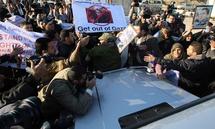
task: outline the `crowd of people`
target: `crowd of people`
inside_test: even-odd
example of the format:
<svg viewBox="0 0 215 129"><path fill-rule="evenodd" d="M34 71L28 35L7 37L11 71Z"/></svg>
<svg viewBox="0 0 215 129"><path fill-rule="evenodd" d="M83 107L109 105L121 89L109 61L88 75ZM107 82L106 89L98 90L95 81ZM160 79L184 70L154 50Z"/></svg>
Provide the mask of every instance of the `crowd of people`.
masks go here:
<svg viewBox="0 0 215 129"><path fill-rule="evenodd" d="M160 79L167 78L166 73L176 70L179 71L179 77L176 85L184 89L197 96L202 97L210 94L214 92L215 82L215 28L212 23L207 22L207 30L203 30L197 33L192 33L192 30L186 31L186 25L183 23L184 17L173 13L172 9L164 11L159 14L153 14L147 5L135 7L136 3L132 1L129 16L129 23L134 26L135 30L138 34L136 38L129 44L126 63L122 63L121 53L119 53L116 41L119 32L91 33L82 33L75 31L74 27L67 29L62 29L60 23L73 23L73 17L71 7L71 3L67 3L63 1L57 1L53 3L29 1L11 0L6 0L6 3L0 0L0 21L5 22L10 16L17 15L26 19L20 26L27 31L45 33L44 37L38 38L35 42L35 54L28 59L26 69L19 69L21 60L19 55L23 53L23 49L19 46L13 46L13 52L0 56L0 63L9 62L17 64L17 68L6 67L0 66L0 129L15 128L34 129L59 129L74 128L74 116L86 114L92 103L93 99L93 93L92 89L96 84L96 79L92 72L100 73L125 67L136 66L149 66L156 74Z"/></svg>

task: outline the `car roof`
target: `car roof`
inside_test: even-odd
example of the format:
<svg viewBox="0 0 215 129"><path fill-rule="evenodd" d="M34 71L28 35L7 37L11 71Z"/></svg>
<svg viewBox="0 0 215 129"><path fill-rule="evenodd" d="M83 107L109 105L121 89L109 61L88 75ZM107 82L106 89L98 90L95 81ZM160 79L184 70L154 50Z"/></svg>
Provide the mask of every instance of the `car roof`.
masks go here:
<svg viewBox="0 0 215 129"><path fill-rule="evenodd" d="M75 129L87 129L85 128L94 129L121 129L120 125L118 121L119 118L128 114L133 113L138 111L152 106L164 102L166 102L175 108L190 102L199 98L165 81L157 79L153 74L147 73L145 69L139 69L133 68L125 69L127 68L119 70L105 73L102 80L97 80L97 85L95 90L94 88L94 100L93 104L88 113L84 116L77 118L75 124Z"/></svg>

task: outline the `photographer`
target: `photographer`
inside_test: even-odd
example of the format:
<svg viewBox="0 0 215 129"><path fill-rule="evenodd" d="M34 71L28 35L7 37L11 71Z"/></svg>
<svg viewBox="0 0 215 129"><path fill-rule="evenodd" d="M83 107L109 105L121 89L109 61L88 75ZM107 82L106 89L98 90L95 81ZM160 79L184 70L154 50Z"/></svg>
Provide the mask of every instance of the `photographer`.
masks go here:
<svg viewBox="0 0 215 129"><path fill-rule="evenodd" d="M95 86L96 82L95 76L92 80L88 80L87 75L85 69L79 66L75 66L71 68L67 68L57 73L50 83L42 89L39 93L39 98L41 99L42 103L42 113L47 120L59 117L59 114L64 111L68 112L69 114L76 115L85 115L92 103L93 98L92 95L92 91L91 89Z"/></svg>
<svg viewBox="0 0 215 129"><path fill-rule="evenodd" d="M90 65L89 68L91 70L98 70L103 72L120 68L121 66L121 61L120 54L118 50L117 46L115 42L117 38L110 33L103 33L102 36L99 37L100 44L91 49L85 59L88 63Z"/></svg>
<svg viewBox="0 0 215 129"><path fill-rule="evenodd" d="M87 45L89 41L89 37L84 37L86 38L83 38L78 42L74 51L72 51L67 59L62 59L57 57L57 53L58 49L57 46L56 41L48 39L49 38L40 38L36 40L35 44L36 52L36 56L38 56L40 60L40 58L44 58L46 63L45 64L46 70L43 72L48 74L41 79L41 83L44 85L48 84L50 81L55 75L58 72L65 68L75 65L79 64L79 53L81 48ZM36 59L38 59L37 57Z"/></svg>
<svg viewBox="0 0 215 129"><path fill-rule="evenodd" d="M57 61L52 58L51 60L49 55L54 54L56 49L53 45L55 44L46 38L39 38L36 42L36 52L39 56L39 62L35 63L34 60L30 60L31 68L25 69L32 75L25 76L22 80L22 82L18 84L9 90L4 92L0 93L0 99L1 97L0 104L0 108L6 105L14 102L18 100L24 99L27 97L32 96L36 96L37 94L38 89L38 85L43 86L49 83L51 79L55 76L56 73L65 68L73 65L78 64L79 53L79 49L80 49L82 45L88 43L89 39L85 38L80 41L79 42L76 48L71 54L69 58L64 60L59 60Z"/></svg>
<svg viewBox="0 0 215 129"><path fill-rule="evenodd" d="M138 17L137 12L135 8L136 8L137 5L139 6L139 3L138 2L136 3L136 2L133 1L131 4L131 7L128 16L130 21L130 24L132 24L132 25L135 24L135 21L137 20ZM138 3L138 4L137 3Z"/></svg>

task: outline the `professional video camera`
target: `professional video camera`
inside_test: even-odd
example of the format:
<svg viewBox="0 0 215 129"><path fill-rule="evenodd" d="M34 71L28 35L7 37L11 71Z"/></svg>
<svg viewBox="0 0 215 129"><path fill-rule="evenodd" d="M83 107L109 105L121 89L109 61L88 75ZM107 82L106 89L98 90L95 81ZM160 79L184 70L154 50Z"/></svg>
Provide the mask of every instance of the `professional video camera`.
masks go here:
<svg viewBox="0 0 215 129"><path fill-rule="evenodd" d="M102 79L103 77L103 73L102 72L94 71L92 72L87 72L87 79L90 80L91 80L95 77L98 79Z"/></svg>

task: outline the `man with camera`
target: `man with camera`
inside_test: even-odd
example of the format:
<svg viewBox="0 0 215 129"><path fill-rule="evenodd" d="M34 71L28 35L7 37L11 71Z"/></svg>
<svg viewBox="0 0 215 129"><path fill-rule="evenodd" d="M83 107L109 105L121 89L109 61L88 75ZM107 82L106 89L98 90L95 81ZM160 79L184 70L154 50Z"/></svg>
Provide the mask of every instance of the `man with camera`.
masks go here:
<svg viewBox="0 0 215 129"><path fill-rule="evenodd" d="M91 89L96 85L96 81L95 77L90 80L87 76L85 69L79 66L75 66L71 68L67 68L57 73L50 83L42 89L39 93L39 98L41 99L42 103L41 110L42 108L42 113L45 118L49 120L54 118L58 118L60 113L64 111L75 116L76 115L84 115L88 110L92 103L93 97L92 98L92 93L93 93Z"/></svg>
<svg viewBox="0 0 215 129"><path fill-rule="evenodd" d="M39 38L36 42L35 47L36 45L36 52L38 56L38 60L36 64L34 60L30 60L30 66L26 71L31 74L27 75L29 76L24 76L21 82L10 89L1 93L0 96L0 108L6 105L17 101L18 100L24 99L31 96L37 96L38 88L39 86L39 88L48 84L55 75L58 72L65 68L78 64L79 55L79 51L81 47L87 44L89 40L89 36L79 41L76 48L70 55L68 59L59 60L55 60L54 57L50 57L55 55L52 55L55 53L56 49L54 41L50 40L46 38Z"/></svg>
<svg viewBox="0 0 215 129"><path fill-rule="evenodd" d="M120 68L121 66L121 61L120 54L118 50L117 46L115 42L117 38L110 33L103 33L102 36L99 37L100 44L91 49L85 59L88 63L89 65L89 69L92 70L98 70L103 72Z"/></svg>
<svg viewBox="0 0 215 129"><path fill-rule="evenodd" d="M145 4L140 6L137 0L132 0L131 4L131 8L129 12L129 17L131 21L129 21L133 24L137 25L141 23L147 23L149 22L145 19L149 19L151 17L152 13L152 12L149 6L147 5L149 4ZM134 14L137 13L139 17L134 19L132 18L133 14Z"/></svg>
<svg viewBox="0 0 215 129"><path fill-rule="evenodd" d="M87 45L89 41L89 37L85 37L81 39L80 40L76 45L75 49L70 53L69 57L65 59L59 58L57 56L56 51L58 51L58 49L56 45L56 41L48 39L49 38L41 38L37 39L35 44L36 48L36 55L37 57L45 59L46 66L45 67L47 68L45 72L47 73L47 76L45 76L42 78L41 79L41 83L43 83L45 85L49 83L51 79L55 76L55 74L65 68L75 65L79 64L79 54L80 50L82 47Z"/></svg>
<svg viewBox="0 0 215 129"><path fill-rule="evenodd" d="M87 112L91 105L93 100L92 93L93 93L91 89L95 86L96 82L94 74L87 74L84 68L77 66L73 66L75 67L65 69L57 73L56 75L48 85L44 87L39 94L39 99L36 97L29 97L25 99L16 101L16 102L8 105L0 109L0 129L7 129L11 127L18 126L26 128L37 128L41 126L41 122L45 121L42 126L42 128L50 127L48 128L59 129L63 129L74 126L74 115L83 115ZM42 65L37 66L33 68L35 72L35 78L38 71L38 67L41 67Z"/></svg>

